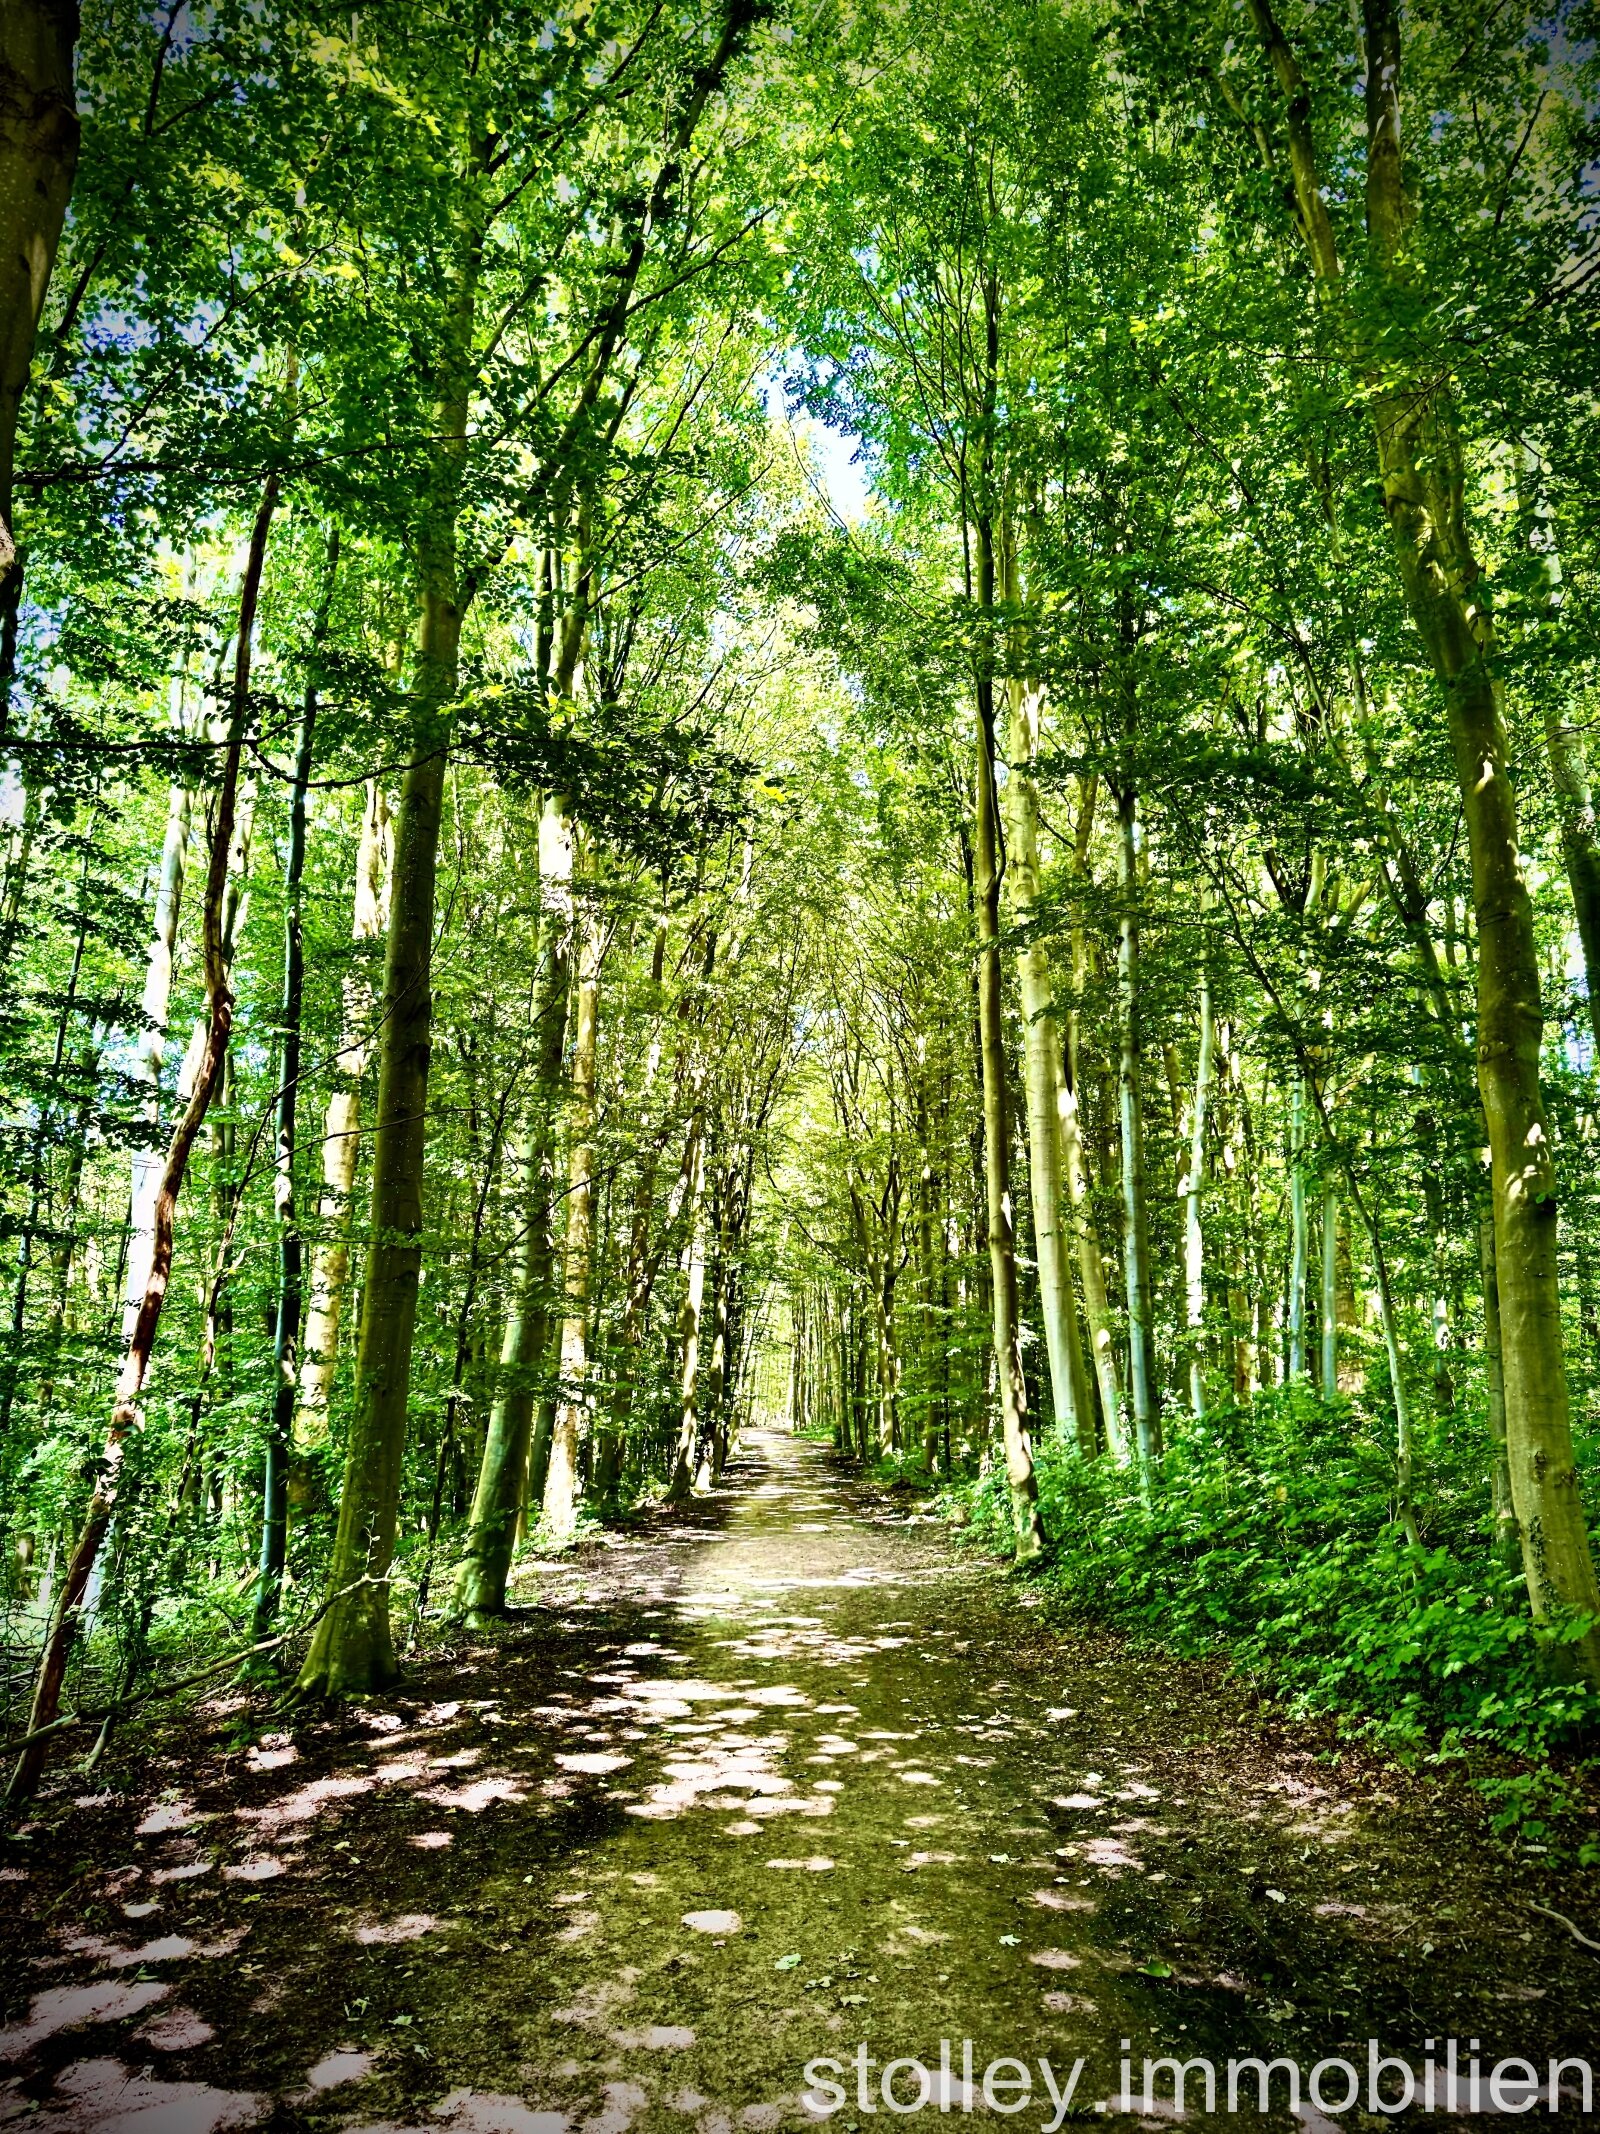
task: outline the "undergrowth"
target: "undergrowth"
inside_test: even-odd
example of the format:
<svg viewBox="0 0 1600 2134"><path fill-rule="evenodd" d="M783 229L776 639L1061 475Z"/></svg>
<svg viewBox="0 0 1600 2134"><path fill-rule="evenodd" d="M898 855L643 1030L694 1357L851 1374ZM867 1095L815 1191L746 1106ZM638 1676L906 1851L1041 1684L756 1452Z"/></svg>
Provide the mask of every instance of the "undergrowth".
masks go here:
<svg viewBox="0 0 1600 2134"><path fill-rule="evenodd" d="M1570 1834L1596 1767L1586 1760L1600 1731L1600 1695L1564 1675L1561 1650L1585 1631L1584 1617L1535 1631L1519 1569L1496 1560L1488 1527L1481 1450L1444 1435L1432 1446L1418 1499L1422 1545L1413 1545L1395 1523L1390 1452L1350 1408L1293 1388L1182 1428L1150 1486L1106 1459L1085 1464L1057 1440L1036 1447L1041 1508L1051 1553L1038 1578L1063 1614L1108 1624L1187 1656L1222 1656L1300 1715L1333 1715L1341 1728L1411 1762L1466 1759L1490 1805L1493 1827L1531 1847L1555 1842L1600 1865L1600 1837ZM997 1465L950 1490L950 1503L986 1547L1009 1552L1012 1530L1003 1470Z"/></svg>

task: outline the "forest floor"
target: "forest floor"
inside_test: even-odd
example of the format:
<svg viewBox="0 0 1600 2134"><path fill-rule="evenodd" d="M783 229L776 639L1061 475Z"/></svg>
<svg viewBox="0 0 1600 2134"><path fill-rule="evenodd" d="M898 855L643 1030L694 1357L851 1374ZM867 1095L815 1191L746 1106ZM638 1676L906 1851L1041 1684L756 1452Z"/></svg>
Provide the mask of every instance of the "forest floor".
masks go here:
<svg viewBox="0 0 1600 2134"><path fill-rule="evenodd" d="M6 1841L0 2116L59 2134L86 2127L192 2134L236 2126L454 2134L726 2134L818 2124L800 2105L810 2060L844 2063L835 2128L883 2114L878 2071L887 2059L918 2059L933 2074L931 2112L977 2105L987 2064L1014 2055L1032 2082L1019 2127L1049 2127L1075 2060L1084 2059L1068 2117L1120 2112L1122 2040L1132 2039L1136 2105L1144 2055L1349 2058L1366 2088L1369 2038L1420 2070L1427 2041L1482 2039L1483 2059L1600 2053L1600 1960L1529 1904L1553 1904L1593 1932L1597 1896L1489 1843L1472 1794L1363 1758L1259 1710L1236 1684L1098 1634L1046 1628L1030 1587L963 1549L916 1501L851 1480L814 1444L763 1435L748 1439L716 1497L531 1568L514 1621L422 1656L398 1692L339 1718L273 1716L235 1692L212 1700L90 1796L61 1784ZM990 2101L1018 2109L1017 2069L999 2069ZM1367 2123L1304 2107L1310 2128ZM918 2095L918 2071L899 2070L897 2095Z"/></svg>

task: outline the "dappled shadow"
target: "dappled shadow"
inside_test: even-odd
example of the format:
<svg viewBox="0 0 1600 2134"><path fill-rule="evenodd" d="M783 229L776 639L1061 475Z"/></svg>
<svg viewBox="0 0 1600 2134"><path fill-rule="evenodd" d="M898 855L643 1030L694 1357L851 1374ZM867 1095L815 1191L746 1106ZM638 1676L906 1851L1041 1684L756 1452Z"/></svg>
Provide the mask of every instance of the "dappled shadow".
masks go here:
<svg viewBox="0 0 1600 2134"><path fill-rule="evenodd" d="M1519 1988L1505 1985L1505 1878L1395 1795L1377 1766L1324 1767L1311 1743L1275 1735L1206 1677L1093 1635L1066 1639L1040 1629L1035 1591L951 1547L924 1514L837 1469L816 1447L781 1439L752 1442L714 1502L663 1516L532 1571L519 1617L431 1659L400 1692L338 1719L305 1719L224 1754L228 1711L134 1795L44 1809L62 1868L21 1867L31 1942L10 1996L13 2105L54 2126L315 2128L474 2134L725 2134L802 2125L803 2066L816 2055L939 2058L941 2041L1084 2069L1080 2107L1111 2098L1123 2035L1147 2051L1323 2055L1481 2030L1504 2051L1583 2050L1595 1989L1554 1942L1516 1943Z"/></svg>

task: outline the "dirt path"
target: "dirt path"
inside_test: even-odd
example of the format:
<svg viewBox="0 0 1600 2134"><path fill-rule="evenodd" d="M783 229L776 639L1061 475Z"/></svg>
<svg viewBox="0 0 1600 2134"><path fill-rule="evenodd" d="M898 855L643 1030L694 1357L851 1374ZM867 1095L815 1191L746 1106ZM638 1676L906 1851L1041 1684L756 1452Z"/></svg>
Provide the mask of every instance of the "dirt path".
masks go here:
<svg viewBox="0 0 1600 2134"><path fill-rule="evenodd" d="M1073 2114L1119 2102L1121 2039L1132 2039L1136 2101L1143 2055L1350 2057L1365 2080L1369 2037L1421 2068L1427 2038L1483 2039L1483 2058L1600 2052L1600 1962L1526 1904L1561 1900L1481 1848L1451 1797L1343 1762L1336 1772L1193 1670L1041 1629L1030 1592L955 1550L939 1524L839 1477L819 1448L784 1437L748 1442L719 1501L539 1570L537 1604L497 1638L473 1637L374 1709L228 1748L249 1716L238 1699L208 1707L209 1729L95 1798L59 1793L4 1851L9 1940L0 2120L182 2134L233 2127L431 2129L433 2134L710 2134L818 2124L800 2105L809 2061L840 2061L838 2129L888 2117L878 2087L886 2059L920 2060L959 2113L966 2039L975 2090L1000 2055L1026 2062L1033 2096L1015 2122L1031 2130L1055 2117L1040 2057L1063 2088L1081 2057ZM990 2098L1016 2106L1015 2070L999 2070ZM1303 2107L1302 2125L1362 2124ZM902 2069L896 2095L918 2095L918 2070Z"/></svg>

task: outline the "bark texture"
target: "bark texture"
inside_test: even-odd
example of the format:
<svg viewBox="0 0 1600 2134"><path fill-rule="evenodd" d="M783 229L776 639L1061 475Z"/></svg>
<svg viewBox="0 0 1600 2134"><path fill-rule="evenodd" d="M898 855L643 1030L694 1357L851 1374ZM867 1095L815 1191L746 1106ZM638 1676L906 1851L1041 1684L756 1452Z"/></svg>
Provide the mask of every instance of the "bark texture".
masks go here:
<svg viewBox="0 0 1600 2134"><path fill-rule="evenodd" d="M1202 972L1199 993L1199 1038L1194 1086L1189 1106L1186 1164L1183 1186L1184 1210L1186 1324L1189 1345L1190 1405L1197 1419L1205 1415L1205 1270L1202 1210L1207 1127L1215 1049L1215 1029L1210 972Z"/></svg>

